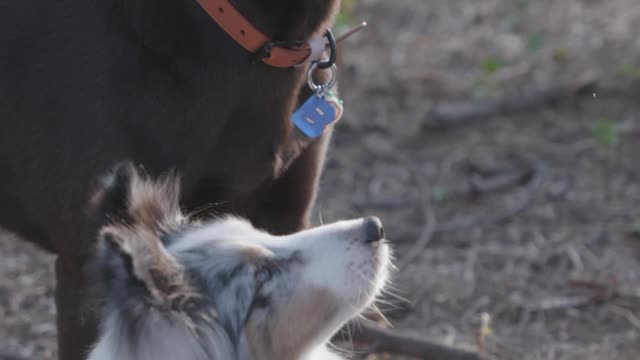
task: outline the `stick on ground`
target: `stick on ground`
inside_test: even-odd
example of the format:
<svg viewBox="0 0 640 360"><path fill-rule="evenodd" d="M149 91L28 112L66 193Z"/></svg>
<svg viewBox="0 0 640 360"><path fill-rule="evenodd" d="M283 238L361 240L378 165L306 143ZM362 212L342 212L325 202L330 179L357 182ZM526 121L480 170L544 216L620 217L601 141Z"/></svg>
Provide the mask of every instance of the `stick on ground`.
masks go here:
<svg viewBox="0 0 640 360"><path fill-rule="evenodd" d="M592 96L598 90L598 81L594 78L589 76L573 84L561 85L539 90L530 90L516 95L510 94L498 99L454 102L448 102L437 104L430 111L424 127L428 128L446 128L463 124L469 121L490 118L495 116L522 112L548 105L586 96Z"/></svg>
<svg viewBox="0 0 640 360"><path fill-rule="evenodd" d="M404 333L380 328L370 323L359 321L353 325L350 336L353 342L357 344L364 344L370 353L391 353L415 357L420 359L435 360L484 360L481 356L475 353L464 350L442 345L414 334Z"/></svg>

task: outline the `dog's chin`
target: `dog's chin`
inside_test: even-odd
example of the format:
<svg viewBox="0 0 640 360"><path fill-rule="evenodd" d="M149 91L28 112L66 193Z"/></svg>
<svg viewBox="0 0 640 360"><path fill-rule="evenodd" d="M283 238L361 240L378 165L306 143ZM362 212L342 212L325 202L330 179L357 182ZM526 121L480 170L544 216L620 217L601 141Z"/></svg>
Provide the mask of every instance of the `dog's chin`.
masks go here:
<svg viewBox="0 0 640 360"><path fill-rule="evenodd" d="M388 281L390 262L390 250L385 241L381 241L374 245L369 245L364 249L360 250L364 253L368 253L370 256L359 264L348 264L346 271L346 276L352 279L351 283L355 286L351 288L343 288L343 291L348 290L349 294L342 294L342 298L347 299L349 308L353 309L353 317L359 314L365 309L371 305L380 294Z"/></svg>
<svg viewBox="0 0 640 360"><path fill-rule="evenodd" d="M277 321L271 320L271 325L276 324L270 329L269 334L278 334L282 342L282 348L276 350L271 358L285 358L281 349L288 349L289 353L306 354L299 359L335 359L328 355L312 356L309 351L324 349L324 344L349 321L359 315L374 302L376 298L382 291L388 280L390 263L390 248L383 240L373 246L365 244L352 249L362 256L361 261L349 263L345 268L333 269L340 271L343 275L341 286L318 287L312 286L301 287L298 292L286 306L288 321ZM255 342L256 334L252 333L249 337ZM306 321L296 321L304 318Z"/></svg>

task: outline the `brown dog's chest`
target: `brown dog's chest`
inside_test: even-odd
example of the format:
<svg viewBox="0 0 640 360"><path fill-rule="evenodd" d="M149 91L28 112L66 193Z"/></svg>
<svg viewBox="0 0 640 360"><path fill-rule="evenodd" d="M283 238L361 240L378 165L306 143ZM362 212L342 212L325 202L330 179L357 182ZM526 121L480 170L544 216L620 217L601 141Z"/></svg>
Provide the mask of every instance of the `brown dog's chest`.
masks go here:
<svg viewBox="0 0 640 360"><path fill-rule="evenodd" d="M1 16L3 29L20 29L19 24L35 24L16 37L10 32L0 32L0 44L32 44L13 52L14 62L0 63L1 93L6 95L0 107L0 116L9 120L0 135L1 163L6 170L0 178L0 194L10 194L10 201L4 201L4 212L18 215L0 218L3 225L21 232L26 228L39 230L30 237L45 238L39 242L55 242L55 248L62 248L84 217L83 210L96 177L119 161L128 160L144 165L152 175L174 169L183 174L185 196L191 195L193 209L212 203L244 198L257 203L254 194L282 173L284 167L301 153L296 139L291 137L290 115L299 103L299 94L304 88L304 68L275 69L264 64L248 64L246 51L219 29L195 2L145 2L131 0L126 7L113 11L81 2L64 8L53 5L34 5L13 1ZM289 11L290 1L279 2L265 10L266 3L248 0L239 2L239 8L260 27L277 39L308 39L322 32L324 22L328 21L335 1L305 0ZM316 159L306 159L310 174L314 174ZM32 14L30 21L20 21L22 14ZM302 194L313 193L312 180L308 188ZM314 14L312 21L305 14Z"/></svg>

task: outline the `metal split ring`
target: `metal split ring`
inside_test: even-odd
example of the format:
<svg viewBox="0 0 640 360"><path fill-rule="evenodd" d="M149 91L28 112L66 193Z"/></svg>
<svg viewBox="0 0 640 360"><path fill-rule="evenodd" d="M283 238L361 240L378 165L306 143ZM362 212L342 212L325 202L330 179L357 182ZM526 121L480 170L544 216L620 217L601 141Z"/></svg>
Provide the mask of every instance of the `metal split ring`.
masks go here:
<svg viewBox="0 0 640 360"><path fill-rule="evenodd" d="M311 64L307 72L307 77L308 87L315 92L321 92L334 87L337 81L337 68L335 64L332 65L328 68L331 72L331 77L328 83L319 84L315 83L313 77L314 72L318 69L321 62L316 61Z"/></svg>

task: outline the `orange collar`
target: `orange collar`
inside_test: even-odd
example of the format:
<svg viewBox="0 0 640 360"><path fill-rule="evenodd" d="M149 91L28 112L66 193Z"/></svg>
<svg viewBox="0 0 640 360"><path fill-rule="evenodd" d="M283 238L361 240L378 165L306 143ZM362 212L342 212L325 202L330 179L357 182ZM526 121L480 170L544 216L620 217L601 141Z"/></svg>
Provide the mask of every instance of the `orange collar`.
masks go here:
<svg viewBox="0 0 640 360"><path fill-rule="evenodd" d="M259 30L234 7L229 0L197 0L200 5L219 26L239 44L249 52L258 56L258 60L275 67L286 68L294 66L310 61L318 60L326 46L328 40L324 38L287 44L275 42Z"/></svg>

